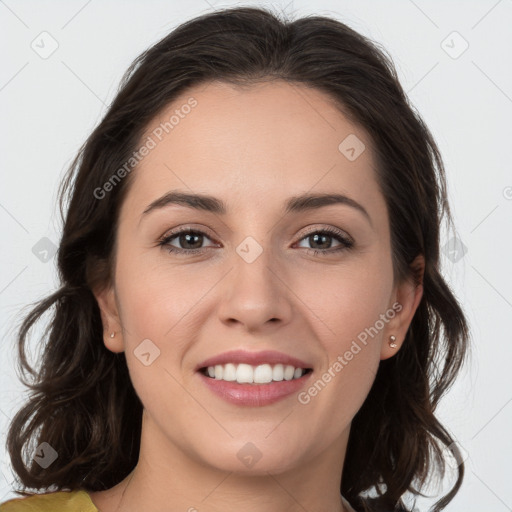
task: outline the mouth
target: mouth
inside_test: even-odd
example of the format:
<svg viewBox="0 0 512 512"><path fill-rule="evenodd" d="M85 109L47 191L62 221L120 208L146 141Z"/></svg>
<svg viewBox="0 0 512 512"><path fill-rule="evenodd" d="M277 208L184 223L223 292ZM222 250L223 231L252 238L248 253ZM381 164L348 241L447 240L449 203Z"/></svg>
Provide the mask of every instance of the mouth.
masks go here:
<svg viewBox="0 0 512 512"><path fill-rule="evenodd" d="M277 364L269 364L251 365L242 363L238 364L233 363L221 364L223 365L207 366L203 367L198 370L201 374L210 379L228 382L235 384L266 385L278 382L297 380L313 372L312 368L305 368L295 367L291 365Z"/></svg>
<svg viewBox="0 0 512 512"><path fill-rule="evenodd" d="M285 400L300 392L310 381L313 370L310 360L303 360L289 354L272 350L255 351L240 350L229 351L209 358L198 364L195 369L201 381L211 393L229 403L239 406L259 407L266 406Z"/></svg>

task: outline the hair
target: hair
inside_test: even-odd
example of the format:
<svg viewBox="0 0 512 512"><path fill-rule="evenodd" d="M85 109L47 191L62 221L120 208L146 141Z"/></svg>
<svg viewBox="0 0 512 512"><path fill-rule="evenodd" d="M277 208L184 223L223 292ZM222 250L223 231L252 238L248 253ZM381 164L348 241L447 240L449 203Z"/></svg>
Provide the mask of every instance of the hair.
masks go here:
<svg viewBox="0 0 512 512"><path fill-rule="evenodd" d="M240 87L278 80L319 90L335 102L340 112L366 130L374 146L377 182L388 206L393 269L396 284L408 278L425 289L401 348L395 356L381 361L373 386L352 423L339 491L358 512L404 510L403 495L418 496L429 478L445 476L447 448L461 456L452 437L435 416L436 407L461 370L469 347L469 328L460 305L440 273L440 228L443 217L453 227L447 196L444 166L433 136L404 93L390 57L383 48L341 22L324 16L308 16L293 21L281 19L280 15L260 8L242 7L214 11L185 22L135 59L123 76L117 94L103 118L80 149L61 184L59 206L64 225L57 258L59 289L33 305L18 329L18 371L31 373L33 382L22 381L32 392L9 426L6 445L17 479L25 489L14 491L26 497L28 488L37 489L100 491L113 487L128 475L138 462L143 406L131 383L124 353L113 353L104 346L101 314L92 290L111 284L115 262L115 243L120 206L133 180L133 172L111 187L107 198L98 198L98 190L133 156L151 120L189 87L218 81ZM35 371L27 361L25 349L32 327L46 315L50 317L41 339L43 349L39 367ZM58 453L58 458L46 469L32 461L33 447L47 441ZM453 488L433 505L436 512L445 508L461 487L465 466L460 460ZM412 263L420 253L425 259L424 272Z"/></svg>

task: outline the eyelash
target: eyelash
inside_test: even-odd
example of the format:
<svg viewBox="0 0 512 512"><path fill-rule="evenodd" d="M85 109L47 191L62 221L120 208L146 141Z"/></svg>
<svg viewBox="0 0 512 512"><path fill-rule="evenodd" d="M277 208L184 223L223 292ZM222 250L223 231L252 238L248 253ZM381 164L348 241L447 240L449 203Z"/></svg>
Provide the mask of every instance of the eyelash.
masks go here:
<svg viewBox="0 0 512 512"><path fill-rule="evenodd" d="M354 245L354 241L344 235L343 232L334 228L325 228L318 230L314 230L304 235L299 241L299 242L315 234L322 234L331 236L341 242L340 246L334 249L319 250L306 248L306 250L316 256L317 255L328 256L346 250L350 250ZM180 255L196 255L204 253L209 248L189 249L182 249L169 245L172 240L181 234L196 234L203 235L210 238L207 234L202 231L189 228L183 228L170 233L159 240L158 246L166 247L166 250L170 253L174 253Z"/></svg>

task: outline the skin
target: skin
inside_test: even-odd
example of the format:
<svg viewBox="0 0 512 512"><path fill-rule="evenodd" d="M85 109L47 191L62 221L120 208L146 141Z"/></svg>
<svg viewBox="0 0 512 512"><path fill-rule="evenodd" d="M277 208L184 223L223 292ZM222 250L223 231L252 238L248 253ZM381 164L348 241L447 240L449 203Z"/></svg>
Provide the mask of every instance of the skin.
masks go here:
<svg viewBox="0 0 512 512"><path fill-rule="evenodd" d="M146 136L193 95L199 104L140 162L120 213L113 284L95 292L105 327L104 344L113 352L125 351L132 382L144 406L140 459L134 471L115 488L91 494L91 499L102 512L125 511L212 511L341 511L340 483L351 422L367 396L381 360L394 356L399 351L424 289L409 282L394 285L387 204L376 182L371 142L364 130L348 121L323 92L301 86L273 81L242 90L219 82L189 89L148 126ZM398 300L402 308L322 390L306 404L299 403L296 395L263 407L235 406L214 395L202 382L194 367L205 359L232 349L277 350L310 362L316 381L348 349L357 335L374 324ZM372 223L354 207L337 204L306 212L283 215L283 206L288 197L307 192L343 193L365 206ZM210 194L223 200L229 209L225 216L172 204L142 215L150 203L171 190ZM204 231L202 255L176 255L157 245L160 238L179 225ZM337 227L356 241L353 248L328 255L311 254L317 246L305 228ZM350 134L355 134L367 148L352 162L337 147ZM151 339L161 354L147 367L133 353L143 339ZM250 264L235 251L248 235L254 238L264 251ZM263 456L252 468L244 466L236 454L250 441ZM342 243L334 237L319 249L331 251ZM178 236L171 243L176 248L194 247ZM389 335L394 334L398 348L389 348Z"/></svg>

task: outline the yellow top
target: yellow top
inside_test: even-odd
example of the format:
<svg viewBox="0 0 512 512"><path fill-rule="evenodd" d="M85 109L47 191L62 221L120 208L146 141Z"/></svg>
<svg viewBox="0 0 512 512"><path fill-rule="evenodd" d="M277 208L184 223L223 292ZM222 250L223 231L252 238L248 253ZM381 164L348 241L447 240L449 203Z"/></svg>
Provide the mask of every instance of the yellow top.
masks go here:
<svg viewBox="0 0 512 512"><path fill-rule="evenodd" d="M0 512L99 512L92 502L88 493L82 490L76 491L61 491L43 494L37 494L32 496L16 498L0 504Z"/></svg>
<svg viewBox="0 0 512 512"><path fill-rule="evenodd" d="M0 512L99 512L93 503L88 493L82 490L77 491L62 491L44 494L40 494L22 498L16 498L0 504ZM342 495L342 501L349 512L355 512L346 499Z"/></svg>

